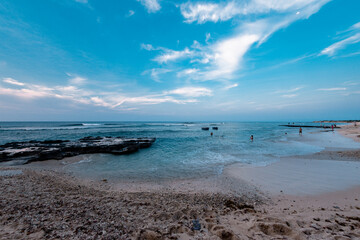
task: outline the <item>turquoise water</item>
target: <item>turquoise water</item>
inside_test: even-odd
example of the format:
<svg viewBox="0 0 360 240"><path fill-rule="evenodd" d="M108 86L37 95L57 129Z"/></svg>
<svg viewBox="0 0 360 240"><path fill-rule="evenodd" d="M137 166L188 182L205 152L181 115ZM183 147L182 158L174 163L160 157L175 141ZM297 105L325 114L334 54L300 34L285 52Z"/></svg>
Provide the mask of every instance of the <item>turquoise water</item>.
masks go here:
<svg viewBox="0 0 360 240"><path fill-rule="evenodd" d="M349 139L344 138L333 132L323 132L319 129L303 129L303 136L299 136L297 128L280 127L281 122L216 122L212 123L196 122L180 123L168 122L89 122L85 123L53 122L0 122L0 144L15 141L62 139L75 140L87 136L157 137L157 139L153 146L130 155L117 156L105 154L90 155L81 157L81 161L65 166L66 170L82 175L97 177L136 179L151 178L158 179L181 178L188 178L221 174L224 167L233 163L242 163L246 165L266 165L278 160L282 156L300 155L318 152L326 148L354 148L360 146ZM210 131L203 131L201 127L209 127ZM250 142L250 135L254 135L254 141ZM212 127L218 127L218 130L212 130ZM209 136L212 131L214 136Z"/></svg>

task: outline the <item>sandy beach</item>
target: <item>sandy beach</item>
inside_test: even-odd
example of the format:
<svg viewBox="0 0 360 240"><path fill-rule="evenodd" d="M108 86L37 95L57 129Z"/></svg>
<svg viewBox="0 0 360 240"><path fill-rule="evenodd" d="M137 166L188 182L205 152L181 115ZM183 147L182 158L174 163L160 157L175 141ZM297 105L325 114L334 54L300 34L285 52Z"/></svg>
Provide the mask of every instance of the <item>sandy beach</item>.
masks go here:
<svg viewBox="0 0 360 240"><path fill-rule="evenodd" d="M58 170L60 164L77 159L41 162L17 167L3 167L0 171L0 186L2 190L0 201L0 239L7 239L360 239L360 157L359 150L345 150L329 150L306 156L297 156L286 158L265 167L247 167L233 165L227 168L220 177L175 181L144 182L124 181L120 183L105 179L101 180L79 179ZM342 135L359 141L360 128L347 124L337 131Z"/></svg>

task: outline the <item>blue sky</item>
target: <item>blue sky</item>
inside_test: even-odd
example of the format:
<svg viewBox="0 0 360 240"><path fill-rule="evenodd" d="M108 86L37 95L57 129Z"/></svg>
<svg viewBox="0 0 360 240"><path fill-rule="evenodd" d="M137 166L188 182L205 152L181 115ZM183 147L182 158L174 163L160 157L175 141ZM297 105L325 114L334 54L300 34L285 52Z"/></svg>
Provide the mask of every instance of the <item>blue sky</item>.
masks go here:
<svg viewBox="0 0 360 240"><path fill-rule="evenodd" d="M0 5L0 120L65 120L90 121L149 120L194 121L199 120L242 121L348 119L360 119L360 2L356 0L245 0L202 1L140 0L61 0L1 0Z"/></svg>

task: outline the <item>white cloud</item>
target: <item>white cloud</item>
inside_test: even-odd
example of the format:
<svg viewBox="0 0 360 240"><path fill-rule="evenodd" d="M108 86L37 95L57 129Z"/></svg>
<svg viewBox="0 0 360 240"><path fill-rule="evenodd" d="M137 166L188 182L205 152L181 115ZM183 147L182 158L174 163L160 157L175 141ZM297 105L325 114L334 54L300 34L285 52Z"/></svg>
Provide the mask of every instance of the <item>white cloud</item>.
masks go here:
<svg viewBox="0 0 360 240"><path fill-rule="evenodd" d="M27 99L40 98L51 96L50 94L44 91L40 91L29 89L24 88L22 89L18 89L4 88L0 87L0 95L8 95L15 96L15 97Z"/></svg>
<svg viewBox="0 0 360 240"><path fill-rule="evenodd" d="M177 73L177 77L182 77L191 75L199 71L199 69L193 68L188 68L190 69L186 69L181 71Z"/></svg>
<svg viewBox="0 0 360 240"><path fill-rule="evenodd" d="M237 83L230 85L226 86L222 89L227 90L228 90L232 88L238 87L238 84Z"/></svg>
<svg viewBox="0 0 360 240"><path fill-rule="evenodd" d="M164 63L166 63L170 61L174 61L182 58L191 56L193 52L191 51L187 48L186 48L182 51L168 50L170 49L165 50L165 52L158 56L153 59L155 61L161 64Z"/></svg>
<svg viewBox="0 0 360 240"><path fill-rule="evenodd" d="M126 14L126 17L130 17L134 15L135 13L136 12L132 10L128 10L130 11Z"/></svg>
<svg viewBox="0 0 360 240"><path fill-rule="evenodd" d="M78 76L78 75L70 73L66 73L66 76L67 74L70 78L69 81L70 85L80 85L84 84L87 80L86 78Z"/></svg>
<svg viewBox="0 0 360 240"><path fill-rule="evenodd" d="M211 38L211 34L209 33L207 33L206 36L205 42L208 43L208 42Z"/></svg>
<svg viewBox="0 0 360 240"><path fill-rule="evenodd" d="M3 82L14 85L20 86L24 86L25 84L16 80L12 78L3 78Z"/></svg>
<svg viewBox="0 0 360 240"><path fill-rule="evenodd" d="M95 104L93 105L100 106L109 108L113 108L113 105L105 101L99 97L95 96L96 97L91 97L90 100Z"/></svg>
<svg viewBox="0 0 360 240"><path fill-rule="evenodd" d="M320 89L317 90L321 91L344 91L348 89L346 88L324 88Z"/></svg>
<svg viewBox="0 0 360 240"><path fill-rule="evenodd" d="M344 34L344 33L348 35L346 38L333 44L326 48L321 51L319 55L324 55L333 56L340 50L346 48L346 46L353 44L359 43L360 41L360 22L358 22L346 30L340 33ZM350 33L350 37L349 35Z"/></svg>
<svg viewBox="0 0 360 240"><path fill-rule="evenodd" d="M140 46L142 50L143 49L148 51L157 50L150 44L146 44L142 43Z"/></svg>
<svg viewBox="0 0 360 240"><path fill-rule="evenodd" d="M230 77L233 72L237 70L242 60L244 55L248 50L255 42L259 40L259 36L254 34L247 35L242 35L222 41L215 45L213 49L213 62L216 67L215 69L205 74L208 78L212 79L220 77Z"/></svg>
<svg viewBox="0 0 360 240"><path fill-rule="evenodd" d="M360 85L360 82L347 81L342 84L349 86L353 86Z"/></svg>
<svg viewBox="0 0 360 240"><path fill-rule="evenodd" d="M305 87L299 86L301 87L297 87L289 89L282 90L278 90L274 92L275 94L282 93L291 93L296 92L304 88Z"/></svg>
<svg viewBox="0 0 360 240"><path fill-rule="evenodd" d="M164 93L167 94L172 94L179 95L187 97L196 97L207 96L211 96L212 94L212 90L202 87L182 87L184 88L178 88Z"/></svg>
<svg viewBox="0 0 360 240"><path fill-rule="evenodd" d="M360 29L360 22L359 22L355 24L350 28L351 30L356 29Z"/></svg>
<svg viewBox="0 0 360 240"><path fill-rule="evenodd" d="M162 8L161 7L159 3L158 0L138 0L147 10L149 13L153 13L158 11Z"/></svg>
<svg viewBox="0 0 360 240"><path fill-rule="evenodd" d="M193 22L204 23L208 21L216 22L221 21L225 21L240 15L247 16L245 15L264 14L272 12L285 13L292 13L295 15L302 15L304 11L298 11L304 8L311 7L316 8L318 4L322 5L329 1L327 0L255 0L245 1L234 0L220 3L192 3L190 2L181 4L180 8L183 16L186 22L191 23Z"/></svg>
<svg viewBox="0 0 360 240"><path fill-rule="evenodd" d="M281 96L284 98L293 98L298 96L298 94L286 94Z"/></svg>
<svg viewBox="0 0 360 240"><path fill-rule="evenodd" d="M207 21L211 21L216 22L220 20L223 21L227 20L231 18L238 13L238 9L235 7L235 3L231 2L226 4L202 3L193 4L189 2L187 3L181 4L180 9L181 7L181 12L183 16L186 20L186 22L191 23L195 21L199 23L203 23Z"/></svg>
<svg viewBox="0 0 360 240"><path fill-rule="evenodd" d="M360 33L358 33L345 39L340 41L333 44L321 51L320 55L324 55L333 56L338 51L341 49L345 48L348 45L354 44L360 42Z"/></svg>
<svg viewBox="0 0 360 240"><path fill-rule="evenodd" d="M170 72L173 70L161 68L154 68L149 71L145 71L145 73L149 73L150 71L150 75L153 80L157 82L161 82L160 79L160 75L162 75Z"/></svg>
<svg viewBox="0 0 360 240"><path fill-rule="evenodd" d="M192 69L186 69L183 71L185 75L186 74L190 74L194 73L198 71L198 69L194 68L190 68Z"/></svg>
<svg viewBox="0 0 360 240"><path fill-rule="evenodd" d="M143 105L151 105L165 103L173 103L180 104L193 103L198 101L195 99L188 99L182 100L176 99L170 96L156 97L148 96L144 96L142 97L127 97L123 98L117 103L112 106L112 108L115 108L122 105L126 103L138 104Z"/></svg>
<svg viewBox="0 0 360 240"><path fill-rule="evenodd" d="M69 80L70 84L76 85L80 85L85 83L87 79L82 77L77 76Z"/></svg>
<svg viewBox="0 0 360 240"><path fill-rule="evenodd" d="M149 51L161 51L162 53L154 58L153 61L155 61L161 64L166 63L170 61L175 61L183 58L192 56L195 52L191 50L188 49L190 48L185 48L184 50L180 51L173 50L161 47L154 47L150 44L146 44L142 43L140 46L142 50L143 49ZM195 40L192 46L193 48L200 47L200 44L196 41Z"/></svg>
<svg viewBox="0 0 360 240"><path fill-rule="evenodd" d="M87 4L88 2L88 0L75 0L76 2L81 3Z"/></svg>
<svg viewBox="0 0 360 240"><path fill-rule="evenodd" d="M212 91L206 88L192 87L186 87L168 91L164 91L157 94L138 96L129 96L121 94L117 92L109 91L95 92L72 85L48 87L47 86L32 84L27 84L23 83L23 85L15 84L11 85L22 86L22 89L14 88L5 88L0 85L0 95L6 95L29 100L45 98L56 98L65 100L76 103L85 104L90 104L96 106L104 107L112 109L127 110L132 110L137 109L132 105L143 105L167 103L184 104L197 102L196 97L209 96L211 95ZM21 83L13 79L12 82ZM176 94L179 98L172 96Z"/></svg>
<svg viewBox="0 0 360 240"><path fill-rule="evenodd" d="M192 45L192 49L187 52L169 50L159 57L154 59L160 63L181 59L190 58L190 64L196 64L197 71L191 74L191 77L196 80L215 80L232 79L238 75L238 71L244 66L244 58L249 50L254 46L258 46L265 42L272 34L282 28L286 27L295 21L308 18L315 13L325 4L331 0L250 0L246 1L234 0L230 0L219 3L194 2L188 2L180 5L180 9L186 23L194 23L203 24L210 21L212 22L225 21L234 18L239 18L241 21L234 22L239 24L232 35L226 38L221 39L211 44L208 41L211 35L207 35L205 41L208 45L202 46L198 43ZM177 76L183 76L181 73Z"/></svg>

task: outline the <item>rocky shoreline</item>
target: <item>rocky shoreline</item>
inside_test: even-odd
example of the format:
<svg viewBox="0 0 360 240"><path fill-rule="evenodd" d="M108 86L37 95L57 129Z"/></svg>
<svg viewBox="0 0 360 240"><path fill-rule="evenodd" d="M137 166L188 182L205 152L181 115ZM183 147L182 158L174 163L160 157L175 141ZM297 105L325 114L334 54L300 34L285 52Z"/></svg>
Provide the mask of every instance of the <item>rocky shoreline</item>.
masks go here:
<svg viewBox="0 0 360 240"><path fill-rule="evenodd" d="M36 141L20 142L14 142L0 145L0 162L5 162L12 161L18 164L25 164L36 161L41 161L53 159L58 160L69 157L85 154L106 153L120 155L133 153L141 149L150 147L155 142L156 138L133 138L135 139L116 137L93 137L89 136L78 140L79 141L59 140Z"/></svg>

